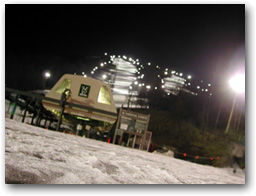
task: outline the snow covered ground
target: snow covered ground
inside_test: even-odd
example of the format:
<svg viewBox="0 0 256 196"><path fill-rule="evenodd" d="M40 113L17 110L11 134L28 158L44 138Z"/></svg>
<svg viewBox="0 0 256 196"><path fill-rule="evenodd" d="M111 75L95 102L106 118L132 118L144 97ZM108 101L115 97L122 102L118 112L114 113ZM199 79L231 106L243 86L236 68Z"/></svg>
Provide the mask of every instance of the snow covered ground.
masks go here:
<svg viewBox="0 0 256 196"><path fill-rule="evenodd" d="M245 184L245 175L241 169L234 175L231 168L218 168L192 163L174 158L119 146L77 136L60 133L25 124L6 118L5 123L5 179L6 183L24 183L47 184Z"/></svg>

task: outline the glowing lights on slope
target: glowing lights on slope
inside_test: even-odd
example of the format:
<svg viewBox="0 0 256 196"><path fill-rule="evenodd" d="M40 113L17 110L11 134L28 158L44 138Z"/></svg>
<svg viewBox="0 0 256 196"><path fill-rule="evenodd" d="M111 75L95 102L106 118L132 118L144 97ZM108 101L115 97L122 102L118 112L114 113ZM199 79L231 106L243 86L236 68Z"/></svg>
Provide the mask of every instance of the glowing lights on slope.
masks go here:
<svg viewBox="0 0 256 196"><path fill-rule="evenodd" d="M92 76L101 79L110 84L116 89L115 92L127 94L127 91L123 91L124 89L132 92L129 93L134 93L139 90L143 90L144 89L148 91L152 89L157 90L157 86L153 87L151 85L143 83L142 81L145 78L144 67L138 59L134 59L125 55L109 55L110 59L109 61L100 63L99 66L95 66L91 72ZM183 91L190 94L195 95L199 94L190 90L194 88L203 92L208 92L212 97L212 94L209 89L212 85L211 83L205 84L205 87L201 84L196 86L196 82L193 80L191 75L187 75L181 72L177 72L176 70L168 70L168 68L162 68L164 71L160 74L155 75L159 80L160 85L161 89L169 95L172 94L177 95L179 91ZM110 68L110 73L108 76L102 73L96 74L96 72L102 68L106 71L105 65L108 64L115 65L115 68ZM159 65L155 65L150 68L156 69L156 71L161 69ZM109 78L112 76L112 78L114 73L115 82L111 82ZM145 64L149 66L153 64L149 62ZM83 77L88 76L82 72ZM105 56L108 56L108 53L104 53ZM105 80L108 78L108 81ZM200 81L203 83L203 80Z"/></svg>
<svg viewBox="0 0 256 196"><path fill-rule="evenodd" d="M151 89L151 86L150 85L146 85L146 89Z"/></svg>

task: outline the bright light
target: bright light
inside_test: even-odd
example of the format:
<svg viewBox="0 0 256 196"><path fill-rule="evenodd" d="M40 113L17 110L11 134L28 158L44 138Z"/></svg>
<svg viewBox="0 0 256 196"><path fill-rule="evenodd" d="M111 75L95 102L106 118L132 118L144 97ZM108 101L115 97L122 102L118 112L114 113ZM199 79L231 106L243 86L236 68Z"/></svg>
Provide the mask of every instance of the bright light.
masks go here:
<svg viewBox="0 0 256 196"><path fill-rule="evenodd" d="M42 76L44 79L45 84L44 82L45 86L44 87L46 86L46 82L51 76L51 74L49 70L44 70L42 73Z"/></svg>
<svg viewBox="0 0 256 196"><path fill-rule="evenodd" d="M197 86L197 89L200 89L200 86Z"/></svg>
<svg viewBox="0 0 256 196"><path fill-rule="evenodd" d="M146 88L149 89L152 87L149 85L147 85Z"/></svg>
<svg viewBox="0 0 256 196"><path fill-rule="evenodd" d="M163 73L166 75L169 73L166 71Z"/></svg>
<svg viewBox="0 0 256 196"><path fill-rule="evenodd" d="M193 76L189 75L188 74L187 79L191 79L192 77Z"/></svg>
<svg viewBox="0 0 256 196"><path fill-rule="evenodd" d="M183 73L178 74L181 76L183 76Z"/></svg>
<svg viewBox="0 0 256 196"><path fill-rule="evenodd" d="M245 91L245 75L241 74L238 74L236 75L229 80L229 83L233 89L234 90L238 93L246 92Z"/></svg>
<svg viewBox="0 0 256 196"><path fill-rule="evenodd" d="M47 73L46 71L45 76L47 78L51 77L51 75L48 71Z"/></svg>
<svg viewBox="0 0 256 196"><path fill-rule="evenodd" d="M107 77L105 74L101 77L104 79L108 78Z"/></svg>

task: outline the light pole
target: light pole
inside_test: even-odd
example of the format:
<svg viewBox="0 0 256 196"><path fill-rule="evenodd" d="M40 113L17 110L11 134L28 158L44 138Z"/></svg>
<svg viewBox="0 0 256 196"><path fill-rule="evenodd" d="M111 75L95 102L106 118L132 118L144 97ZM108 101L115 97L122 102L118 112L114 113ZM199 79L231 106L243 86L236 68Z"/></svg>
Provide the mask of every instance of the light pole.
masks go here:
<svg viewBox="0 0 256 196"><path fill-rule="evenodd" d="M225 132L225 134L227 134L229 130L230 124L233 114L234 108L238 93L244 93L245 91L245 75L241 74L238 74L236 75L229 80L229 83L232 88L235 92L235 96L234 97L232 106L228 121L227 126Z"/></svg>
<svg viewBox="0 0 256 196"><path fill-rule="evenodd" d="M47 79L51 77L51 73L48 71L44 71L43 74L44 80L45 78L43 89L47 88L46 87Z"/></svg>

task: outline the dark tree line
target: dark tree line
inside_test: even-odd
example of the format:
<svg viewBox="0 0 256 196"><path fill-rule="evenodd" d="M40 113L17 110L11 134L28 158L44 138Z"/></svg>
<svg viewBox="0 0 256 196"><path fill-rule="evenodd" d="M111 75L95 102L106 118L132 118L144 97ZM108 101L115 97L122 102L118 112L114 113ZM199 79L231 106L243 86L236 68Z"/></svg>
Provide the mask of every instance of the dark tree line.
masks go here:
<svg viewBox="0 0 256 196"><path fill-rule="evenodd" d="M159 146L166 145L174 147L177 152L185 153L192 155L202 157L215 157L215 160L205 159L198 159L186 157L185 159L189 159L204 164L209 164L217 166L226 166L230 164L231 152L231 141L240 142L244 144L245 132L245 115L238 102L233 115L230 128L228 134L225 134L225 131L231 107L231 101L228 99L219 99L218 95L209 97L209 95L202 94L197 96L181 92L177 96L171 95L164 95L156 91L149 91L140 95L143 96L147 96L149 103L149 111L141 110L141 112L150 112L150 120L149 129L153 134L152 139L152 143L155 144L155 148L159 148ZM181 154L176 154L177 157L184 158ZM220 159L216 159L216 157L220 157Z"/></svg>

